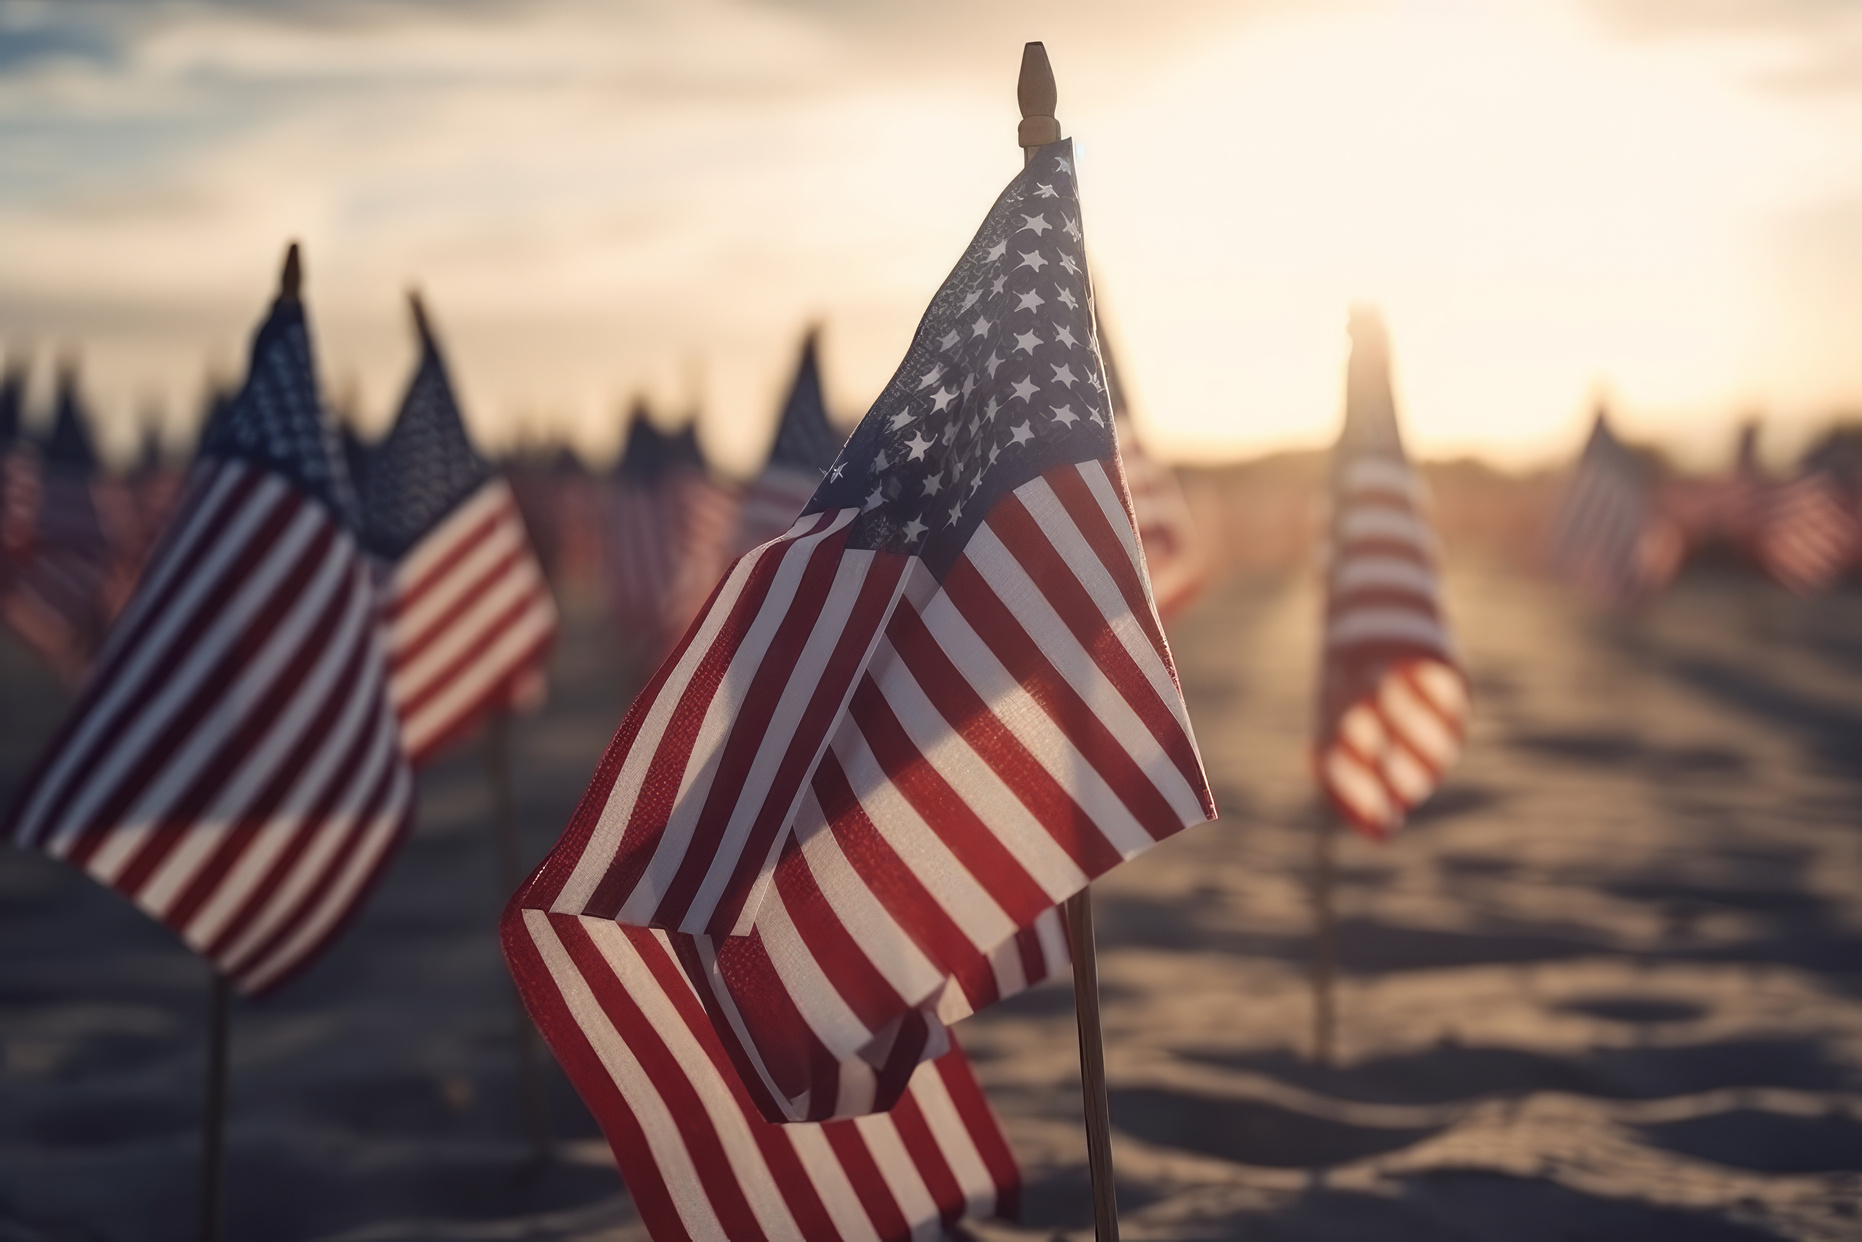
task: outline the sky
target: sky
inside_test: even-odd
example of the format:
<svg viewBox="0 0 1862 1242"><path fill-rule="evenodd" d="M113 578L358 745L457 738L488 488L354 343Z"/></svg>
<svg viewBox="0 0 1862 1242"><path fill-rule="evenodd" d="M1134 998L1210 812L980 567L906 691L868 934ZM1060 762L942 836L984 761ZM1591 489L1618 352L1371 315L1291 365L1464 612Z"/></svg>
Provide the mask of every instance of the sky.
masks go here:
<svg viewBox="0 0 1862 1242"><path fill-rule="evenodd" d="M1326 444L1340 423L1349 306L1380 305L1392 334L1398 396L1413 451L1528 468L1572 453L1602 400L1625 431L1702 468L1726 458L1738 420L1765 415L1767 453L1782 462L1834 416L1862 409L1862 6L1845 0L1029 0L857 3L852 0L132 0L0 0L0 346L34 357L42 407L54 354L76 351L106 446L127 455L147 419L185 441L208 383L236 378L288 238L303 242L307 293L326 393L371 433L386 425L414 361L403 292L419 286L446 341L470 424L486 447L567 436L593 460L614 454L636 393L669 422L697 408L702 442L723 469L745 474L760 463L803 328L820 322L829 401L850 422L885 384L930 296L1019 162L1013 85L1024 39L1044 39L1057 74L1062 128L1079 143L1086 236L1103 322L1153 452L1206 462Z"/></svg>

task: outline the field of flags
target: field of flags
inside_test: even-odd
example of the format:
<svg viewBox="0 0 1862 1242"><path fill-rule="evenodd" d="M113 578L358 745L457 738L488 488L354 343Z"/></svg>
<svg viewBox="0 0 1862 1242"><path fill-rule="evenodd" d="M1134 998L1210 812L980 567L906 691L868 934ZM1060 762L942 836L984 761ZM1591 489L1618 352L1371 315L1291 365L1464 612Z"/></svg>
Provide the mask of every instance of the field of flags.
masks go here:
<svg viewBox="0 0 1862 1242"><path fill-rule="evenodd" d="M1697 563L1761 577L1797 598L1832 591L1862 569L1862 438L1835 431L1782 477L1760 465L1754 427L1720 477L1684 477L1620 438L1602 410L1578 459L1531 479L1409 459L1389 375L1403 326L1352 308L1342 431L1332 451L1225 467L1175 466L1148 453L1096 313L1072 144L1037 110L1025 169L1004 188L929 306L892 379L857 425L838 423L823 395L817 327L805 331L762 471L731 479L704 459L694 411L673 431L635 403L617 461L599 472L564 446L493 461L476 446L448 375L441 307L411 299L412 373L390 430L368 443L331 418L314 340L314 258L289 247L274 301L259 312L243 383L214 401L185 467L150 445L127 470L99 460L76 362L59 361L49 422L24 409L30 359L12 355L0 387L0 619L71 691L62 719L11 794L6 836L120 894L205 960L215 980L210 1080L239 1049L227 989L263 1006L318 963L365 909L422 815L419 774L474 743L491 747L488 773L506 771L509 723L543 709L565 617L586 618L638 688L552 849L507 897L498 938L525 1011L611 1149L640 1225L651 1238L955 1238L1019 1211L1025 1177L960 1038L965 1020L1070 975L1080 999L1089 1144L1106 1087L1083 1024L1098 1038L1088 886L1218 816L1218 798L1191 720L1197 696L1166 635L1235 582L1305 566L1324 597L1305 650L1318 670L1304 735L1315 808L1314 1062L1330 1069L1340 1044L1336 975L1353 950L1336 911L1336 823L1395 850L1446 784L1484 709L1443 582L1444 549L1461 541L1606 614L1646 613ZM198 1209L202 1237L221 1237L213 1169ZM203 1118L211 1167L223 1116Z"/></svg>

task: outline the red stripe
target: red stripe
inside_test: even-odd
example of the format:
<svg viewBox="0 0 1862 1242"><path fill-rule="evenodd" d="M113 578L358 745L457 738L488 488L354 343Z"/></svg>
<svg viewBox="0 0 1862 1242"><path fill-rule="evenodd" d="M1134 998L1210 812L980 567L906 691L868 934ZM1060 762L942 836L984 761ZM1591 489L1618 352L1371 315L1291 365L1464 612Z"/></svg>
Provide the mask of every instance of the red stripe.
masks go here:
<svg viewBox="0 0 1862 1242"><path fill-rule="evenodd" d="M871 821L855 795L832 748L822 758L811 785L843 855L875 896L929 959L958 979L975 1010L999 998L995 978L988 962L942 904L917 878ZM1020 867L1009 857L1007 865L1020 874Z"/></svg>
<svg viewBox="0 0 1862 1242"><path fill-rule="evenodd" d="M743 797L750 768L769 734L768 724L793 676L805 646L814 634L840 564L847 529L821 541L810 550L792 596L776 603L784 613L753 671L749 687L735 712L701 809L678 866L656 908L655 921L669 927L680 927L721 849L732 814ZM747 863L755 876L768 856L769 840L781 823L774 822L761 834L751 833L744 842L737 871ZM772 819L773 803L779 803L783 821L804 773L795 773L784 789L772 786L758 812L757 827ZM811 753L819 746L819 734L812 736L797 728L781 767L787 775L798 747ZM735 923L734 911L724 933ZM738 643L730 643L733 657Z"/></svg>
<svg viewBox="0 0 1862 1242"><path fill-rule="evenodd" d="M1124 600L1130 614L1143 630L1160 659L1169 671L1173 684L1178 684L1178 676L1165 637L1154 616L1126 545L1113 528L1079 468L1056 469L1043 476L1095 556L1105 567ZM1108 471L1108 477L1128 514L1132 508L1129 498L1118 485L1121 475Z"/></svg>
<svg viewBox="0 0 1862 1242"><path fill-rule="evenodd" d="M310 540L243 629L195 685L186 702L158 735L143 742L131 767L112 785L110 795L89 815L85 829L66 856L73 865L84 866L105 840L117 830L124 815L178 751L204 729L215 726L228 704L227 690L295 609L304 586L329 559L336 536L336 528L326 521L318 523ZM182 657L174 651L164 653L164 663L171 669ZM182 641L198 641L198 633L189 633ZM151 682L160 681L161 672Z"/></svg>
<svg viewBox="0 0 1862 1242"><path fill-rule="evenodd" d="M440 558L427 566L420 577L400 584L387 610L388 619L393 620L411 608L438 583L451 576L466 559L500 526L509 521L521 522L509 504L502 504L490 510L471 525L448 535L449 543ZM428 539L447 530L444 522L429 534ZM479 493L475 492L460 504L459 509L469 505ZM518 547L525 546L520 539Z"/></svg>
<svg viewBox="0 0 1862 1242"><path fill-rule="evenodd" d="M873 558L834 647L817 678L816 687L793 732L792 739L749 832L738 861L715 906L706 930L720 936L733 931L779 832L788 829L798 793L843 711L850 683L861 672L879 627L883 624L898 583L909 563L905 556L878 552Z"/></svg>
<svg viewBox="0 0 1862 1242"><path fill-rule="evenodd" d="M935 1138L917 1100L908 1090L889 1113L914 1166L924 1181L946 1228L965 1215L966 1196Z"/></svg>
<svg viewBox="0 0 1862 1242"><path fill-rule="evenodd" d="M1198 757L1181 723L1162 699L1109 625L1092 597L1018 498L1010 493L991 510L987 522L1041 592L1100 672L1132 709L1192 790L1204 790L1206 783Z"/></svg>
<svg viewBox="0 0 1862 1242"><path fill-rule="evenodd" d="M473 665L485 659L500 636L523 621L546 595L539 581L531 592L517 597L501 611L486 619L465 634L460 653L428 677L424 685L398 707L402 720L412 720L431 702L450 688L452 683ZM390 678L394 676L397 667L390 667Z"/></svg>
<svg viewBox="0 0 1862 1242"><path fill-rule="evenodd" d="M665 933L683 976L694 990L742 1088L750 1099L753 1110L772 1122L786 1120L784 1108L770 1091L758 1066L733 1027L730 1012L735 1012L735 1002L717 992L720 981L714 975L699 952L694 935L681 933Z"/></svg>
<svg viewBox="0 0 1862 1242"><path fill-rule="evenodd" d="M759 931L754 930L747 936L733 936L716 944L717 967L767 1072L783 1096L793 1099L826 1081L837 1082L839 1070L834 1057L809 1026L777 973ZM810 1099L809 1117L813 1119L831 1115L837 1102L818 1093Z"/></svg>
<svg viewBox="0 0 1862 1242"><path fill-rule="evenodd" d="M823 894L794 837L775 870L774 884L791 922L812 958L836 991L869 1032L876 1032L912 1002L898 993L860 945Z"/></svg>
<svg viewBox="0 0 1862 1242"><path fill-rule="evenodd" d="M1139 765L1065 678L1057 671L970 560L961 554L946 573L944 590L972 628L1013 677L1120 800L1149 835L1160 840L1184 827L1176 812Z"/></svg>
<svg viewBox="0 0 1862 1242"><path fill-rule="evenodd" d="M1020 1170L1001 1130L991 1113L965 1057L954 1050L933 1063L944 1082L953 1104L996 1187L996 1215L1009 1220L1019 1219Z"/></svg>
<svg viewBox="0 0 1862 1242"><path fill-rule="evenodd" d="M506 576L521 576L528 572L540 579L534 568L534 560L527 545L517 544L505 555L488 566L474 579L460 586L454 601L417 633L410 633L405 625L396 627L391 622L392 648L388 662L391 670L398 670L412 663L438 640L456 630L462 618L478 605ZM394 602L398 605L404 598L397 594Z"/></svg>
<svg viewBox="0 0 1862 1242"><path fill-rule="evenodd" d="M878 1166L854 1122L848 1118L822 1124L822 1132L846 1173L856 1195L881 1239L905 1239L911 1236L910 1225L891 1193Z"/></svg>
<svg viewBox="0 0 1862 1242"><path fill-rule="evenodd" d="M1118 864L1123 858L1065 788L1043 767L982 700L933 637L909 602L901 602L888 627L888 638L920 688L945 721L1001 779L1056 842L1089 875L1098 875ZM1043 893L1043 906L1051 904Z"/></svg>
<svg viewBox="0 0 1862 1242"><path fill-rule="evenodd" d="M713 1211L730 1239L762 1239L766 1236L747 1199L704 1103L679 1056L664 1041L652 1021L636 1004L579 921L551 919L576 969L589 981L602 980L604 986L591 986L595 999L663 1101Z"/></svg>
<svg viewBox="0 0 1862 1242"><path fill-rule="evenodd" d="M553 625L507 664L506 671L487 685L483 692L458 711L449 725L428 734L428 741L415 752L410 749L408 759L411 766L418 769L468 736L488 717L496 712L514 710L520 682L534 673L541 675L546 668L557 637L557 626Z"/></svg>
<svg viewBox="0 0 1862 1242"><path fill-rule="evenodd" d="M508 912L502 922L501 937L505 958L528 1012L597 1121L614 1152L628 1192L655 1242L689 1242L690 1238L651 1150L644 1129L626 1102L549 971L520 913ZM586 980L593 990L620 986L603 962L601 975ZM573 916L550 916L550 924L562 938L570 927L582 934Z"/></svg>

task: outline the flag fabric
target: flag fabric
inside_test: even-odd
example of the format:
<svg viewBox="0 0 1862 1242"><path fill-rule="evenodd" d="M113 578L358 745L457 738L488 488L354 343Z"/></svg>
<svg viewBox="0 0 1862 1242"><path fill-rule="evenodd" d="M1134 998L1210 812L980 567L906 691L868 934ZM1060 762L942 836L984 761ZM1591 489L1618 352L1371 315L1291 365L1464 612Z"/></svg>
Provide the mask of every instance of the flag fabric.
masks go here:
<svg viewBox="0 0 1862 1242"><path fill-rule="evenodd" d="M1148 456L1137 436L1114 352L1101 339L1101 349L1126 477L1158 612L1165 620L1179 614L1192 603L1208 583L1209 567L1206 552L1175 469Z"/></svg>
<svg viewBox="0 0 1862 1242"><path fill-rule="evenodd" d="M1597 411L1591 435L1560 500L1551 528L1550 557L1553 568L1601 603L1621 607L1642 601L1667 585L1678 570L1687 545L1682 526L1660 502L1643 463L1612 433L1605 410ZM1705 511L1718 505L1700 506L1702 516L1693 520L1697 527L1706 520Z"/></svg>
<svg viewBox="0 0 1862 1242"><path fill-rule="evenodd" d="M1388 837L1436 788L1460 749L1468 703L1466 689L1441 608L1435 539L1424 509L1421 485L1404 452L1391 389L1387 335L1376 312L1353 311L1345 423L1331 461L1331 509L1316 768L1320 785L1337 812L1359 831L1376 838Z"/></svg>
<svg viewBox="0 0 1862 1242"><path fill-rule="evenodd" d="M1761 486L1753 497L1749 544L1759 564L1776 582L1798 595L1813 595L1831 587L1855 559L1862 530L1841 489L1825 472L1812 470L1782 483Z"/></svg>
<svg viewBox="0 0 1862 1242"><path fill-rule="evenodd" d="M356 503L333 431L322 417L302 304L296 296L294 247L282 292L253 342L249 377L241 393L207 430L178 511L63 724L13 803L7 830L13 842L63 859L132 899L249 994L266 992L309 963L346 923L405 833L413 811L413 786L388 698L374 587L355 538Z"/></svg>
<svg viewBox="0 0 1862 1242"><path fill-rule="evenodd" d="M387 567L384 604L390 676L388 694L400 719L403 748L416 768L471 732L493 712L534 710L546 691L546 663L558 629L555 606L509 483L471 446L438 346L418 302L414 303L421 355L394 425L381 443L362 450L363 498L362 544Z"/></svg>
<svg viewBox="0 0 1862 1242"><path fill-rule="evenodd" d="M22 418L28 370L24 363L10 357L0 378L0 599L10 592L14 579L30 553L34 523L38 511L39 483L36 453L22 435Z"/></svg>
<svg viewBox="0 0 1862 1242"><path fill-rule="evenodd" d="M1015 1215L1020 1181L1016 1163L959 1049L916 1068L897 1103L887 1113L818 1123L775 1124L765 1118L717 1032L712 1005L694 989L668 933L608 923L602 935L576 916L524 910L522 934L505 933L512 969L530 988L556 988L561 1002L532 1007L544 1034L605 1129L636 1207L654 1239L878 1240L937 1236L960 1216Z"/></svg>
<svg viewBox="0 0 1862 1242"><path fill-rule="evenodd" d="M113 612L108 587L114 561L113 550L100 518L96 493L100 467L82 413L75 369L67 365L60 368L55 420L49 436L36 453L35 481L23 484L22 490L37 493L27 548L0 608L11 627L60 671L74 679L81 674L102 641Z"/></svg>
<svg viewBox="0 0 1862 1242"><path fill-rule="evenodd" d="M785 533L811 499L845 439L830 423L824 402L818 362L818 330L811 330L804 339L801 357L778 423L777 433L765 466L744 492L732 555L738 556Z"/></svg>
<svg viewBox="0 0 1862 1242"><path fill-rule="evenodd" d="M606 966L649 933L664 940L745 1090L769 1121L819 1121L898 1109L923 1071L954 1047L948 1024L1063 967L1068 957L1056 907L1100 873L1215 812L1151 594L1124 484L1094 333L1069 142L1042 147L1003 193L926 313L902 365L787 533L740 558L629 711L561 841L506 910L504 940L521 992L628 1166L624 1135L643 1125L605 1067L625 1055L597 1013L627 990ZM549 935L571 926L595 950L561 968L539 969ZM593 1059L563 1052L572 1035L598 1050ZM880 1236L908 1237L911 1221Z"/></svg>
<svg viewBox="0 0 1862 1242"><path fill-rule="evenodd" d="M699 613L733 559L733 539L738 526L742 498L738 489L711 470L697 438L695 417L668 441L667 463L661 483L662 503L667 512L673 545L672 572L660 617L661 652L679 636Z"/></svg>

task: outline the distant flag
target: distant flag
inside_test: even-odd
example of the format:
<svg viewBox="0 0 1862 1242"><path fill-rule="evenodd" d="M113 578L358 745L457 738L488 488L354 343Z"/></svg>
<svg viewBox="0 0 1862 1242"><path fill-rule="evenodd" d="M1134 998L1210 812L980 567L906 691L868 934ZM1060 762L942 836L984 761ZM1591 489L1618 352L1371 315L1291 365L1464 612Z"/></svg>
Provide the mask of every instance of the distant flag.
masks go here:
<svg viewBox="0 0 1862 1242"><path fill-rule="evenodd" d="M845 439L831 424L825 407L817 357L819 329L811 329L804 339L800 361L779 419L776 436L762 472L745 488L733 554L737 556L786 533L818 487L825 472L831 466Z"/></svg>
<svg viewBox="0 0 1862 1242"><path fill-rule="evenodd" d="M1752 505L1751 547L1762 568L1777 582L1798 595L1810 595L1829 589L1855 560L1862 530L1838 486L1826 472L1811 470L1785 482L1765 485L1758 490Z"/></svg>
<svg viewBox="0 0 1862 1242"><path fill-rule="evenodd" d="M245 388L208 429L178 511L60 730L19 793L7 820L12 841L65 860L134 900L248 994L269 991L312 960L351 916L403 836L412 814L413 786L388 698L374 587L355 538L356 503L334 433L321 411L292 247L277 301L255 339Z"/></svg>
<svg viewBox="0 0 1862 1242"><path fill-rule="evenodd" d="M385 605L390 673L389 695L400 718L404 748L416 768L472 731L492 712L530 709L541 703L546 687L546 662L558 628L555 607L509 485L472 446L457 407L444 363L421 305L412 303L422 353L394 425L382 442L365 451L362 541L388 568Z"/></svg>
<svg viewBox="0 0 1862 1242"><path fill-rule="evenodd" d="M1209 570L1206 552L1175 469L1148 456L1136 434L1115 357L1102 338L1101 345L1124 468L1159 614L1168 620L1188 607L1207 585Z"/></svg>
<svg viewBox="0 0 1862 1242"><path fill-rule="evenodd" d="M1403 450L1390 380L1387 335L1375 311L1353 310L1345 424L1332 456L1330 533L1317 764L1319 782L1337 811L1359 831L1382 839L1402 825L1407 814L1430 796L1459 752L1468 704L1465 683L1442 615L1435 538L1423 509L1421 485Z"/></svg>
<svg viewBox="0 0 1862 1242"><path fill-rule="evenodd" d="M663 433L653 423L644 402L635 403L625 448L612 477L608 517L610 583L616 617L629 641L654 659L668 648L702 604L725 567L736 518L735 497L711 476L690 423L674 434Z"/></svg>
<svg viewBox="0 0 1862 1242"><path fill-rule="evenodd" d="M15 575L31 551L34 523L39 507L39 480L36 454L23 437L22 417L28 372L24 362L9 355L0 378L0 597L10 590Z"/></svg>
<svg viewBox="0 0 1862 1242"><path fill-rule="evenodd" d="M1619 608L1644 600L1667 585L1679 568L1686 547L1682 527L1663 509L1646 466L1612 432L1605 411L1599 409L1588 441L1562 497L1553 520L1550 553L1553 568L1599 602Z"/></svg>
<svg viewBox="0 0 1862 1242"><path fill-rule="evenodd" d="M37 454L36 510L32 518L29 548L0 607L10 626L66 675L80 675L103 638L113 611L107 588L114 556L99 515L96 490L100 470L81 408L75 366L67 364L59 368L54 426Z"/></svg>
<svg viewBox="0 0 1862 1242"><path fill-rule="evenodd" d="M1095 877L1214 811L1149 586L1124 486L1093 328L1069 142L1037 148L930 305L903 363L788 533L737 560L708 606L632 706L561 842L506 910L505 949L528 1005L612 1140L630 1185L717 1166L671 1128L690 1113L631 1093L639 1075L660 1082L703 1070L684 1060L647 1069L616 1015L643 1001L628 970L640 944L663 944L655 987L695 998L745 1091L766 1119L817 1121L889 1110L902 1135L926 1065L957 1054L948 1024L1061 968L1067 957L1056 906ZM721 1236L697 1211L736 1184L720 1176L717 1186L676 1194L647 1223L655 1236ZM905 1237L936 1226L929 1201L902 1220L869 1207L837 1236ZM841 1155L861 1204L893 1174L859 1171ZM921 1140L901 1154L929 1182L936 1165ZM884 1119L863 1118L858 1131L874 1142ZM777 1228L779 1236L817 1236L806 1226Z"/></svg>
<svg viewBox="0 0 1862 1242"><path fill-rule="evenodd" d="M179 497L182 473L169 462L158 425L151 422L144 426L141 446L137 461L127 480L132 521L133 539L126 556L131 587L165 526Z"/></svg>

